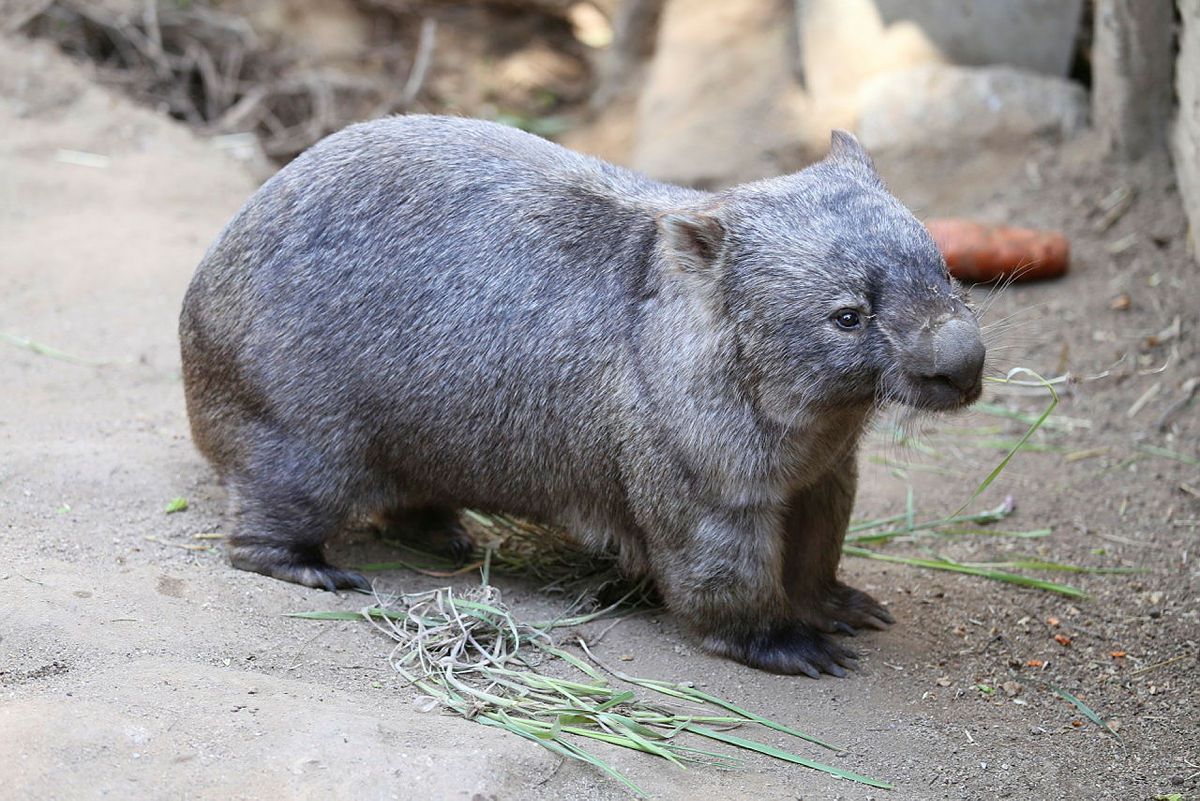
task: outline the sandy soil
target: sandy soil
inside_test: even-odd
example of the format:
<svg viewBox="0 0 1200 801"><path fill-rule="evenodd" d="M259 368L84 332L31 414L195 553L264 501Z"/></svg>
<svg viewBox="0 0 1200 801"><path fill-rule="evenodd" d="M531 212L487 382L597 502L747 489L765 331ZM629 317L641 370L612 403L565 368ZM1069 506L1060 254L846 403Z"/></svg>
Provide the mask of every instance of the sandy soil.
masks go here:
<svg viewBox="0 0 1200 801"><path fill-rule="evenodd" d="M544 799L625 797L612 781L528 743L454 717L420 712L385 662L390 644L363 625L285 619L285 611L360 607L362 597L329 595L234 570L196 534L222 531L223 493L187 439L174 327L181 294L202 251L255 186L244 166L156 114L106 93L47 47L5 40L0 57L0 331L53 346L84 361L77 364L0 341L0 798L351 798ZM1027 555L1079 564L1144 568L1136 575L1048 575L1088 591L1083 601L963 576L859 559L844 563L849 580L888 601L900 623L887 632L860 636L863 668L849 679L815 681L766 675L701 653L666 616L642 615L622 622L596 648L639 675L686 680L845 746L845 753L799 752L894 782L892 793L852 785L805 769L752 758L739 771L682 770L623 751L605 755L658 798L1152 798L1169 792L1195 798L1200 786L1200 720L1197 421L1194 404L1157 424L1200 368L1194 334L1200 286L1176 196L1162 164L1123 173L1094 158L1086 141L1066 149L881 162L896 192L922 214L959 213L1064 228L1074 239L1076 270L1060 283L1017 287L999 298L989 318L1017 313L997 362L1094 378L1072 386L1058 412L1088 425L1039 438L1040 451L1023 453L976 505L991 506L1010 494L1019 506L1005 529L1053 528L1047 538L958 537L924 544L952 558L973 562ZM952 511L1003 453L993 440L1018 435L1022 426L978 413L925 424L933 450L898 445L881 432L864 467L861 517L901 512L910 484L922 518ZM503 582L508 602L532 618L562 606L531 583ZM387 558L389 549L366 534L352 534L331 550L339 564ZM1119 741L1046 688L1049 681L1080 697L1118 728ZM1122 186L1135 191L1129 211L1103 231L1101 201ZM398 571L379 577L385 586L410 590L433 586L430 579ZM1012 407L1037 412L1045 399L1003 396ZM163 514L175 496L191 501L185 513ZM921 555L920 544L900 544L887 552Z"/></svg>

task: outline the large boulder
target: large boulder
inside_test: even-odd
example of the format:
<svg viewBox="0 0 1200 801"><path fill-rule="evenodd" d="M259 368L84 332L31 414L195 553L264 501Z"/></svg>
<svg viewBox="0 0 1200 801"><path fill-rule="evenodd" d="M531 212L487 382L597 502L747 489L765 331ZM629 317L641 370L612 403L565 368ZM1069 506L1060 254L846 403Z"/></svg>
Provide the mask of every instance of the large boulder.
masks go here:
<svg viewBox="0 0 1200 801"><path fill-rule="evenodd" d="M967 141L996 147L1019 146L1035 137L1068 138L1085 129L1088 118L1088 97L1083 87L1066 80L1007 67L966 67L947 65L928 65L905 71L883 74L865 82L858 91L859 113L857 132L864 145L870 149L937 149L941 143L959 145Z"/></svg>
<svg viewBox="0 0 1200 801"><path fill-rule="evenodd" d="M1191 229L1191 236L1194 241L1200 228L1200 0L1179 0L1179 10L1182 23L1176 73L1176 89L1179 100L1178 113L1171 138L1172 151L1180 188Z"/></svg>
<svg viewBox="0 0 1200 801"><path fill-rule="evenodd" d="M639 101L637 130L631 159L634 167L658 178L699 187L716 187L791 171L815 157L802 138L801 92L796 81L791 9L779 0L744 0L734 3L721 0L695 0L668 3L661 21L655 56Z"/></svg>
<svg viewBox="0 0 1200 801"><path fill-rule="evenodd" d="M974 66L1005 64L1034 72L1062 77L1067 75L1074 55L1082 14L1083 0L871 0L884 22L890 26L904 24L918 27L949 63ZM1167 4L1167 0L1125 0L1125 2L1149 5Z"/></svg>

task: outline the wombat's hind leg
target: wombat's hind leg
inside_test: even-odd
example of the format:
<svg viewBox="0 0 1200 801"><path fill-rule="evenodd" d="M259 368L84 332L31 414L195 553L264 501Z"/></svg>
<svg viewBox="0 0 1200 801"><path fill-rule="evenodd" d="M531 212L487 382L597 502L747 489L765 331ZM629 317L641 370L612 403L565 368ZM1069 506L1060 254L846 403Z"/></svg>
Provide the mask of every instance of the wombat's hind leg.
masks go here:
<svg viewBox="0 0 1200 801"><path fill-rule="evenodd" d="M465 564L474 550L474 542L461 523L457 513L452 509L434 506L413 508L393 508L375 516L374 521L382 536L388 540L395 540L407 546L446 556L457 565Z"/></svg>
<svg viewBox="0 0 1200 801"><path fill-rule="evenodd" d="M322 543L344 525L346 517L299 488L288 484L280 473L270 478L250 479L242 474L230 482L236 520L235 529L228 541L227 552L234 567L310 587L332 591L340 589L370 589L370 583L359 573L331 566L322 555Z"/></svg>

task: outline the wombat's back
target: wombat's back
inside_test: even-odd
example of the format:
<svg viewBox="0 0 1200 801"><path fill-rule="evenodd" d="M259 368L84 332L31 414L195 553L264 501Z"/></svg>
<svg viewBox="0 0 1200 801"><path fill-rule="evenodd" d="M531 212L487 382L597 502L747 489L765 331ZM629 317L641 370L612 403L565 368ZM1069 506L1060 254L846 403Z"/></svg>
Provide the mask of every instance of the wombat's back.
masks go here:
<svg viewBox="0 0 1200 801"><path fill-rule="evenodd" d="M255 447L283 436L305 444L304 470L339 483L346 495L383 489L373 470L387 465L386 480L432 501L501 506L520 513L549 495L605 494L616 475L612 408L628 357L626 344L633 311L644 292L656 210L692 196L509 128L479 121L430 117L395 117L349 128L313 147L267 182L227 227L199 267L184 303L181 328L185 385L195 441L223 474L264 456Z"/></svg>

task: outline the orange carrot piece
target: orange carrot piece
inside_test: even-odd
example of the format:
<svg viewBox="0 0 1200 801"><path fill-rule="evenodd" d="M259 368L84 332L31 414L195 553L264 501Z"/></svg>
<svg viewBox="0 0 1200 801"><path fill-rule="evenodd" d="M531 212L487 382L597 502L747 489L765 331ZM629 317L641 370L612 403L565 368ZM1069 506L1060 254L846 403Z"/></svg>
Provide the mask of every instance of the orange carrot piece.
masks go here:
<svg viewBox="0 0 1200 801"><path fill-rule="evenodd" d="M1012 276L1017 281L1041 280L1058 277L1066 273L1069 265L1069 244L1065 236L1059 232L1000 226L992 226L968 220L953 218L937 218L926 221L926 226L943 255L950 273L960 280L971 282L988 282Z"/></svg>

